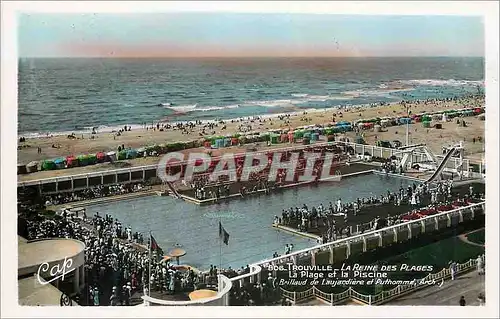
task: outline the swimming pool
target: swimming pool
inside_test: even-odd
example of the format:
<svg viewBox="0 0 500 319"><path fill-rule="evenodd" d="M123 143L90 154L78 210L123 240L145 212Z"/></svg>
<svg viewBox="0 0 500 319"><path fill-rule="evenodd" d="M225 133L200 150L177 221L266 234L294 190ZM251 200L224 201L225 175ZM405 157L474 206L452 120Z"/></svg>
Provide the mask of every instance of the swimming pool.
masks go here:
<svg viewBox="0 0 500 319"><path fill-rule="evenodd" d="M343 202L352 201L359 197L384 194L389 190L394 191L413 183L406 179L375 174L369 174L344 179L338 182L322 183L318 186L306 186L285 190L268 196L264 195L233 200L228 202L207 206L200 206L169 197L153 196L88 206L86 213L90 216L97 212L101 215L109 214L121 221L124 226L131 226L133 231L143 232L146 241L150 230L165 253L179 243L188 254L180 259L182 263L189 264L200 269L205 269L212 265L236 268L271 257L275 251L283 255L285 244L294 243L294 251L317 245L315 240L297 236L274 229L271 225L274 215L281 215L282 209L306 204L310 207L322 203L326 206L330 201L334 202L340 197ZM220 220L230 236L228 245L220 244L218 224Z"/></svg>

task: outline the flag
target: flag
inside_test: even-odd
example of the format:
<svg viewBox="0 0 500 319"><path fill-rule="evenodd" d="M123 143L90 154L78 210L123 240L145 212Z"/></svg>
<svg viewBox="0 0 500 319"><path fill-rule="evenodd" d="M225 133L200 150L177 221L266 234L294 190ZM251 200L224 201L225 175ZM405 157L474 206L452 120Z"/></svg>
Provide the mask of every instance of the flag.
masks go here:
<svg viewBox="0 0 500 319"><path fill-rule="evenodd" d="M229 235L225 229L223 227L220 221L219 224L219 235L220 239L224 242L224 244L228 245Z"/></svg>
<svg viewBox="0 0 500 319"><path fill-rule="evenodd" d="M151 234L150 237L150 248L151 252L155 251L159 257L164 255L164 253L163 251L157 243L153 236Z"/></svg>

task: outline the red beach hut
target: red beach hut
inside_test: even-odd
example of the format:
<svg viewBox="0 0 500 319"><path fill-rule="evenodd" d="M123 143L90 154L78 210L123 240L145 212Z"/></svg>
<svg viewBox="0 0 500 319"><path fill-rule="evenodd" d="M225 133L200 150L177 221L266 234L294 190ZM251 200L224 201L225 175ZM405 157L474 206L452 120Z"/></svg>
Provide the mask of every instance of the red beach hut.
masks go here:
<svg viewBox="0 0 500 319"><path fill-rule="evenodd" d="M106 161L106 154L103 152L98 152L96 155L97 161L98 163L102 163Z"/></svg>
<svg viewBox="0 0 500 319"><path fill-rule="evenodd" d="M66 164L68 168L73 167L77 167L78 165L78 161L76 157L72 155L66 157Z"/></svg>

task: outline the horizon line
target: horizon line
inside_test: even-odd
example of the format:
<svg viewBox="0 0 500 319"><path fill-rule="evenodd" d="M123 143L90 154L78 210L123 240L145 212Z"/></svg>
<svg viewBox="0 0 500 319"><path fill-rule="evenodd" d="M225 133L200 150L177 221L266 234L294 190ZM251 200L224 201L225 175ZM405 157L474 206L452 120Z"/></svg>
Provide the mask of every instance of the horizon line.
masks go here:
<svg viewBox="0 0 500 319"><path fill-rule="evenodd" d="M360 59L367 58L485 58L484 55L419 55L412 56L410 55L390 56L378 56L373 56L19 56L18 59L95 59L221 59L230 58L234 59L241 58L257 58L255 59L264 58L305 58L309 59L326 58L356 58Z"/></svg>

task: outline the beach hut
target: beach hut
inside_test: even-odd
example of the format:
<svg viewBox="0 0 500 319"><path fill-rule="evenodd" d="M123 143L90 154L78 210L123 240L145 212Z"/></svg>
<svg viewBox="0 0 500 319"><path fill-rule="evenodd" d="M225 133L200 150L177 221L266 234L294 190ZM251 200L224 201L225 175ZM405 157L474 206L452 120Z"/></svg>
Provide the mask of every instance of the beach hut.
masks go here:
<svg viewBox="0 0 500 319"><path fill-rule="evenodd" d="M107 156L108 161L113 162L117 160L117 157L116 152L112 151L106 153L106 158Z"/></svg>
<svg viewBox="0 0 500 319"><path fill-rule="evenodd" d="M37 172L38 170L38 165L39 163L37 161L33 161L29 163L26 166L27 172L30 173Z"/></svg>
<svg viewBox="0 0 500 319"><path fill-rule="evenodd" d="M70 168L73 167L77 167L78 165L78 161L76 157L72 155L66 157L66 167Z"/></svg>
<svg viewBox="0 0 500 319"><path fill-rule="evenodd" d="M17 167L17 174L19 175L23 174L27 174L28 173L27 170L27 166L24 164L18 164Z"/></svg>
<svg viewBox="0 0 500 319"><path fill-rule="evenodd" d="M208 140L204 142L204 147L207 148L211 148L212 146L211 142L212 141Z"/></svg>
<svg viewBox="0 0 500 319"><path fill-rule="evenodd" d="M382 121L381 119L380 125L384 128L390 126L390 123L388 119L383 119Z"/></svg>
<svg viewBox="0 0 500 319"><path fill-rule="evenodd" d="M224 146L224 140L223 138L219 138L215 140L215 148L223 148Z"/></svg>
<svg viewBox="0 0 500 319"><path fill-rule="evenodd" d="M374 123L372 122L365 122L363 125L363 129L372 129L374 127Z"/></svg>
<svg viewBox="0 0 500 319"><path fill-rule="evenodd" d="M437 121L442 120L443 116L443 115L446 116L445 114L432 114L434 115L430 116L432 120L433 120Z"/></svg>
<svg viewBox="0 0 500 319"><path fill-rule="evenodd" d="M385 140L379 140L378 142L377 140L376 146L381 147L387 148L391 148L392 147L390 142Z"/></svg>
<svg viewBox="0 0 500 319"><path fill-rule="evenodd" d="M235 137L237 136L235 136L231 138L231 145L234 146L239 144L239 136Z"/></svg>
<svg viewBox="0 0 500 319"><path fill-rule="evenodd" d="M89 154L88 156L87 154L88 165L93 165L97 163L97 158L96 154Z"/></svg>
<svg viewBox="0 0 500 319"><path fill-rule="evenodd" d="M126 159L133 159L137 157L137 151L134 149L128 149L126 155Z"/></svg>
<svg viewBox="0 0 500 319"><path fill-rule="evenodd" d="M80 155L77 157L79 164L79 166L84 166L88 165L88 157L85 155Z"/></svg>
<svg viewBox="0 0 500 319"><path fill-rule="evenodd" d="M425 114L426 115L422 115L420 118L420 120L421 122L430 121L433 119L432 116Z"/></svg>
<svg viewBox="0 0 500 319"><path fill-rule="evenodd" d="M271 133L273 134L268 135L270 136L270 140L272 144L278 144L279 142L279 135L277 134Z"/></svg>
<svg viewBox="0 0 500 319"><path fill-rule="evenodd" d="M53 160L44 160L43 162L42 160L41 167L42 171L51 170L55 170L56 168L56 166Z"/></svg>
<svg viewBox="0 0 500 319"><path fill-rule="evenodd" d="M311 143L316 142L319 140L319 133L316 132L311 134L311 138L310 139Z"/></svg>
<svg viewBox="0 0 500 319"><path fill-rule="evenodd" d="M118 156L117 154L118 160L125 160L127 156L127 151L125 150L120 150L122 151L118 152Z"/></svg>
<svg viewBox="0 0 500 319"><path fill-rule="evenodd" d="M475 114L474 115L474 110L467 110L463 113L466 113L463 115L468 116L474 116Z"/></svg>
<svg viewBox="0 0 500 319"><path fill-rule="evenodd" d="M308 132L307 132L303 134L303 138L306 139L310 140L311 136L312 135Z"/></svg>
<svg viewBox="0 0 500 319"><path fill-rule="evenodd" d="M224 137L224 147L228 147L231 146L231 139L230 137L226 137L225 139Z"/></svg>
<svg viewBox="0 0 500 319"><path fill-rule="evenodd" d="M294 139L299 139L303 137L304 133L302 130L295 130L294 133Z"/></svg>
<svg viewBox="0 0 500 319"><path fill-rule="evenodd" d="M140 148L138 149L137 150L137 157L145 157L146 151L145 153L145 148Z"/></svg>
<svg viewBox="0 0 500 319"><path fill-rule="evenodd" d="M290 131L287 133L288 137L288 141L289 143L293 143L295 141L294 138L294 131Z"/></svg>
<svg viewBox="0 0 500 319"><path fill-rule="evenodd" d="M66 163L65 158L59 158L54 160L54 164L56 169L62 169L66 168Z"/></svg>
<svg viewBox="0 0 500 319"><path fill-rule="evenodd" d="M399 119L399 123L402 125L407 124L411 124L411 118L403 117Z"/></svg>
<svg viewBox="0 0 500 319"><path fill-rule="evenodd" d="M97 162L100 163L102 163L106 161L106 154L103 152L100 152L96 153Z"/></svg>
<svg viewBox="0 0 500 319"><path fill-rule="evenodd" d="M285 143L288 142L288 134L284 134L286 133L280 135L280 141L281 143Z"/></svg>
<svg viewBox="0 0 500 319"><path fill-rule="evenodd" d="M360 136L357 136L355 142L357 144L365 144L365 143L364 139Z"/></svg>

